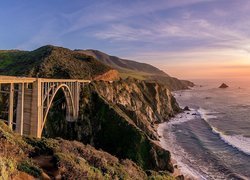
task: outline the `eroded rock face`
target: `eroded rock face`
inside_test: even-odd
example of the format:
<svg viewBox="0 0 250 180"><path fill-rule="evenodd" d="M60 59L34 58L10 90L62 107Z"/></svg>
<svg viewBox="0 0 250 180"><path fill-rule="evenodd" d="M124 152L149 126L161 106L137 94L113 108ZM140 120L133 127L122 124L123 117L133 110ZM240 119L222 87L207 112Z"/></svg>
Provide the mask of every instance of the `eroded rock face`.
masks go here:
<svg viewBox="0 0 250 180"><path fill-rule="evenodd" d="M163 122L167 120L175 114L180 111L179 107L171 93L165 86L155 83L142 81L131 79L125 79L127 80L122 80L111 83L103 82L96 82L94 85L97 92L106 100L110 103L114 104L120 107L133 121L137 126L147 133L151 138L156 139L156 133L153 128L153 124Z"/></svg>
<svg viewBox="0 0 250 180"><path fill-rule="evenodd" d="M96 80L111 81L118 80L119 79L119 75L117 70L109 70L109 71L101 75L95 77L94 79Z"/></svg>
<svg viewBox="0 0 250 180"><path fill-rule="evenodd" d="M141 129L136 125L132 119L128 116L116 105L111 105L104 99L98 94L93 92L90 101L88 101L90 109L86 109L84 106L84 111L87 111L90 115L91 119L90 120L85 116L85 112L81 112L82 114L81 118L78 123L84 123L89 122L89 132L88 137L92 137L91 141L95 147L100 148L118 157L123 159L127 158L132 160L144 169L159 170L167 170L171 172L173 171L172 165L170 161L170 153L159 146ZM84 126L78 125L78 139L85 139L85 134L82 134L83 131L80 129ZM85 132L86 134L86 126L85 128Z"/></svg>
<svg viewBox="0 0 250 180"><path fill-rule="evenodd" d="M121 158L127 158L131 159L145 169L164 170L173 171L173 167L170 161L170 153L161 148L154 140L159 139L153 125L167 120L179 111L181 111L170 91L166 87L156 83L152 83L130 79L112 82L96 82L91 84L82 91L81 114L81 118L78 123L83 123L88 126L87 131L85 126L85 135L78 133L78 138L83 140L86 137L91 137L89 143L93 143L97 147L101 148ZM80 127L84 127L80 125L77 131L82 132Z"/></svg>
<svg viewBox="0 0 250 180"><path fill-rule="evenodd" d="M173 171L173 167L170 161L170 153L159 146L157 143L158 136L154 128L155 123L159 123L167 120L177 112L181 111L170 91L166 87L156 83L152 83L130 79L111 82L94 82L84 87L81 93L79 118L77 122L60 121L59 125L54 122L49 122L55 127L54 134L57 130L57 135L63 135L63 138L75 140L90 144L97 148L100 148L119 158L124 159L128 158L132 160L141 167L146 170L167 170L171 172ZM64 127L61 130L57 127Z"/></svg>

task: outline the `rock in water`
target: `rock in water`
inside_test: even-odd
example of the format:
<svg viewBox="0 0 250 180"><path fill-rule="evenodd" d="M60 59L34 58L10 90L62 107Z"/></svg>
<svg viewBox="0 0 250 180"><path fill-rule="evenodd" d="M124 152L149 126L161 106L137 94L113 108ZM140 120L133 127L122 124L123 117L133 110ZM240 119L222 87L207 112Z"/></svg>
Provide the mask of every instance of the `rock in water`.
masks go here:
<svg viewBox="0 0 250 180"><path fill-rule="evenodd" d="M187 106L185 106L183 110L186 111L190 111L189 107Z"/></svg>
<svg viewBox="0 0 250 180"><path fill-rule="evenodd" d="M223 82L219 88L228 88L229 86L224 83Z"/></svg>

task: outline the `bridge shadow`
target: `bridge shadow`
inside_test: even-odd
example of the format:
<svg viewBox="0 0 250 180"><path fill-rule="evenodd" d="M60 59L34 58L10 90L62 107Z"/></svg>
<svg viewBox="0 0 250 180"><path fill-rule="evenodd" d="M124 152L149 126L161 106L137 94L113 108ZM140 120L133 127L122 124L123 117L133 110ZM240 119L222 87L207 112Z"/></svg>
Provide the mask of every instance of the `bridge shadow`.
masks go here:
<svg viewBox="0 0 250 180"><path fill-rule="evenodd" d="M62 89L59 89L53 100L52 104L49 111L45 125L42 132L42 137L53 138L60 137L66 139L70 139L69 134L70 128L73 124L72 122L68 122L66 118L67 112L67 107L68 109L66 98L64 93Z"/></svg>

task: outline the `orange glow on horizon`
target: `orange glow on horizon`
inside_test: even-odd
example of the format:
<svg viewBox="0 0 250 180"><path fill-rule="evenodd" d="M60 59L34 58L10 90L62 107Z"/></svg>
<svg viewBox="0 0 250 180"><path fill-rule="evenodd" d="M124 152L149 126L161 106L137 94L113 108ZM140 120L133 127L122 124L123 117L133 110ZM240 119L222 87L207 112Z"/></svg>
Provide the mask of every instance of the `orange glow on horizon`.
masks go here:
<svg viewBox="0 0 250 180"><path fill-rule="evenodd" d="M248 65L231 65L225 66L217 65L206 65L208 66L200 65L189 65L191 64L184 66L172 66L163 70L172 76L177 77L183 79L208 79L227 78L249 78L250 76L250 66Z"/></svg>

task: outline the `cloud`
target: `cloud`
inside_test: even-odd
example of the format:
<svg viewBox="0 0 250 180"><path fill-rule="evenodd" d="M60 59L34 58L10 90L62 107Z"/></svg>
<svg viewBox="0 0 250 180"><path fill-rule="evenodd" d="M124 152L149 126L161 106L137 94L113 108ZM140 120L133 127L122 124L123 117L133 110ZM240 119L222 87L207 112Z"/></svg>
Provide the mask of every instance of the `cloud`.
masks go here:
<svg viewBox="0 0 250 180"><path fill-rule="evenodd" d="M201 3L209 2L215 0L186 0L170 1L162 0L158 0L156 4L154 0L147 0L143 1L126 1L126 4L122 1L103 1L96 3L94 3L86 7L81 7L76 11L72 13L65 13L61 15L70 23L70 27L63 33L71 33L85 28L91 26L119 21L123 21L124 19L138 17L136 16L146 15L150 13L157 12L162 10L166 10L174 8L186 6L194 4Z"/></svg>
<svg viewBox="0 0 250 180"><path fill-rule="evenodd" d="M98 3L79 4L75 6L74 11L61 12L55 15L50 12L50 16L45 17L46 21L40 23L44 23L42 28L17 47L23 49L28 49L49 43L65 45L61 41L65 42L72 37L77 37L77 39L72 39L72 43L87 46L85 39L80 39L85 36L98 45L91 48L103 47L102 43L105 42L105 48L112 52L116 52L118 56L122 54L126 57L137 60L151 62L156 64L165 63L171 64L175 63L196 62L203 62L207 61L216 63L218 61L223 63L226 61L232 61L236 58L240 58L244 61L249 58L250 46L250 35L249 30L250 24L249 19L250 17L248 4L236 3L232 4L233 0L223 6L217 1L191 0L185 0L171 1L161 0L156 3L152 0L147 0L143 1L113 1L98 1Z"/></svg>
<svg viewBox="0 0 250 180"><path fill-rule="evenodd" d="M158 40L167 40L171 38L177 38L176 41L186 40L189 39L190 41L201 40L206 40L212 45L222 46L224 45L230 47L230 43L238 47L242 43L246 43L249 38L243 34L234 30L229 29L226 27L214 24L204 19L189 19L188 21L181 19L176 22L176 20L168 21L160 24L152 22L150 26L144 25L141 27L134 27L127 24L112 24L105 28L93 32L93 36L100 39L106 39L116 41L148 41L154 43Z"/></svg>
<svg viewBox="0 0 250 180"><path fill-rule="evenodd" d="M230 13L219 9L217 7L214 9L215 13L208 17L203 15L201 12L197 14L192 8L184 11L176 12L172 14L161 16L158 15L157 18L141 22L137 25L134 24L134 20L130 19L122 23L118 23L116 22L105 25L105 26L90 33L94 38L110 41L114 43L119 43L119 44L131 42L131 48L137 49L134 57L136 57L136 52L147 53L149 49L145 49L145 42L151 45L152 50L157 49L165 52L173 52L179 55L179 52L192 50L191 51L198 49L210 52L212 50L226 52L233 50L239 54L239 52L246 56L250 51L250 35L248 30L250 26L249 22L245 20L247 16L240 22L230 22L225 21L225 16L227 19ZM143 46L139 46L133 42L140 42ZM218 20L218 16L223 17L223 20Z"/></svg>
<svg viewBox="0 0 250 180"><path fill-rule="evenodd" d="M96 32L95 34L94 32L94 36L100 39L105 39L117 41L142 41L148 38L144 38L146 37L151 37L153 36L153 32L149 29L135 28L121 24L113 24L115 25L111 25L108 29Z"/></svg>

